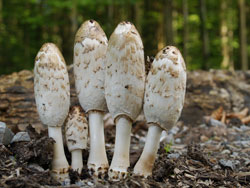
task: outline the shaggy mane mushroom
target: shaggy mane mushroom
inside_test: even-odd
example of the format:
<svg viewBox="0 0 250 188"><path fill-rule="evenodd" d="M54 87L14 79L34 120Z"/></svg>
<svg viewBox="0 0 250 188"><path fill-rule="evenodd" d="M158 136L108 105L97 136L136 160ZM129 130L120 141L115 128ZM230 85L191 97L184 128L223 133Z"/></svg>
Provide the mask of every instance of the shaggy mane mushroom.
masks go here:
<svg viewBox="0 0 250 188"><path fill-rule="evenodd" d="M68 148L71 153L71 168L81 174L82 168L83 168L82 153L82 149L86 149L87 145L88 131L88 124L84 113L81 107L79 106L75 106L73 107L72 107L68 116L66 120L65 133L66 141Z"/></svg>
<svg viewBox="0 0 250 188"><path fill-rule="evenodd" d="M55 44L47 43L42 46L37 55L35 60L34 75L34 87L35 99L38 113L42 123L48 126L48 132L49 136L55 140L54 147L54 152L52 164L52 174L55 178L61 182L68 178L68 169L69 167L64 151L61 126L63 125L64 121L68 114L70 103L70 90L69 79L67 69L64 58Z"/></svg>
<svg viewBox="0 0 250 188"><path fill-rule="evenodd" d="M115 147L113 157L109 171L109 176L111 180L119 180L125 178L127 175L127 169L130 165L129 158L130 138L132 123L134 121L141 111L142 107L144 93L145 77L145 71L143 45L140 36L133 24L129 22L121 22L116 28L111 36L108 44L105 80L105 95L108 108L116 124L116 128Z"/></svg>
<svg viewBox="0 0 250 188"><path fill-rule="evenodd" d="M145 145L142 153L139 159L134 168L134 173L146 177L152 175L152 170L155 160L158 148L162 130L167 130L171 128L177 121L180 116L183 107L185 95L186 83L186 72L185 63L183 58L180 52L176 47L172 46L167 46L159 52L156 56L146 80L146 85L144 101L144 112L147 122L150 126L148 132Z"/></svg>
<svg viewBox="0 0 250 188"><path fill-rule="evenodd" d="M93 20L88 20L82 24L77 32L75 37L74 54L74 73L76 90L79 101L84 111L88 113L89 117L90 145L90 151L88 161L88 167L91 174L93 173L94 175L99 177L104 175L107 171L109 166L106 154L105 146L104 131L104 126L103 119L104 113L107 109L104 92L104 64L106 57L106 51L108 42L105 33L97 22Z"/></svg>

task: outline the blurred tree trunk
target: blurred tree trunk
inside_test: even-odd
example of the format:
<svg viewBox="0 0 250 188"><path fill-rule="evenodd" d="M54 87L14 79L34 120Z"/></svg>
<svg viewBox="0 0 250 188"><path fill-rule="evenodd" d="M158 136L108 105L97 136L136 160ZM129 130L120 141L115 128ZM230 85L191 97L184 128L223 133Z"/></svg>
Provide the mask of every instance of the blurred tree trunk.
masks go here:
<svg viewBox="0 0 250 188"><path fill-rule="evenodd" d="M112 0L113 4L113 22L115 26L118 24L119 24L121 17L121 9L118 4L117 6L117 2L114 1L116 0Z"/></svg>
<svg viewBox="0 0 250 188"><path fill-rule="evenodd" d="M183 8L182 6L183 14L183 57L187 65L187 57L188 51L187 51L188 35L188 0L183 0L182 2Z"/></svg>
<svg viewBox="0 0 250 188"><path fill-rule="evenodd" d="M30 61L30 38L29 29L30 29L28 24L23 24L23 34L22 38L24 47L23 46L24 52L24 60L23 64L25 69L28 68L28 65ZM25 7L25 9L30 10L32 8L29 2L26 2Z"/></svg>
<svg viewBox="0 0 250 188"><path fill-rule="evenodd" d="M165 37L166 43L166 45L174 45L173 34L173 23L172 25L173 19L173 1L171 0L166 0L164 8L164 32L166 39Z"/></svg>
<svg viewBox="0 0 250 188"><path fill-rule="evenodd" d="M3 8L1 7L3 7L2 2L2 0L0 0L0 28L1 30L1 26L3 22L2 23L3 19L2 16L3 12Z"/></svg>
<svg viewBox="0 0 250 188"><path fill-rule="evenodd" d="M62 44L61 44L63 55L67 64L71 64L73 59L73 51L74 39L77 28L77 7L76 0L72 1L72 7L70 8L68 8L63 11L62 10L61 19L65 20L64 24L59 30L62 37Z"/></svg>
<svg viewBox="0 0 250 188"><path fill-rule="evenodd" d="M208 33L206 27L206 21L207 23L206 14L206 0L200 0L200 15L201 25L200 27L201 31L202 47L203 60L202 69L208 69L208 60L207 62L209 55L209 44Z"/></svg>
<svg viewBox="0 0 250 188"><path fill-rule="evenodd" d="M142 30L142 39L144 43L144 47L145 55L148 56L155 56L157 52L157 43L158 45L157 38L157 30L159 26L157 19L153 16L153 14L156 10L155 3L152 1L148 0L144 0L143 3L143 11Z"/></svg>
<svg viewBox="0 0 250 188"><path fill-rule="evenodd" d="M76 32L78 26L77 21L77 4L76 0L73 0L72 3L72 5L73 3L70 17L71 21L71 31L73 38L72 36L73 40L71 41L74 41L75 32Z"/></svg>
<svg viewBox="0 0 250 188"><path fill-rule="evenodd" d="M114 9L113 0L111 0L110 2L109 0L108 9L108 22L107 26L108 24L108 29L109 33L107 33L108 36L112 34L111 33L113 29L112 27L114 23L113 16L114 18Z"/></svg>
<svg viewBox="0 0 250 188"><path fill-rule="evenodd" d="M2 0L0 0L0 32L2 36L1 38L0 36L0 52L1 50L0 57L0 61L1 68L2 70L2 66L6 63L3 62L7 62L5 59L5 55L3 55L3 37L5 32L4 31L3 14L2 16L3 12L3 7Z"/></svg>
<svg viewBox="0 0 250 188"><path fill-rule="evenodd" d="M232 32L233 34L232 28L229 24L230 22L229 17L230 19L230 13L228 9L228 0L221 0L221 26L220 31L221 35L221 39L222 55L223 59L221 64L221 68L226 69L234 70L234 66L233 61L231 57L232 53L232 47L230 43L230 40L232 40Z"/></svg>
<svg viewBox="0 0 250 188"><path fill-rule="evenodd" d="M70 49L69 54L70 61L69 59L68 62L69 63L71 64L73 59L73 55L74 41L75 35L78 28L77 17L77 0L72 0L72 5L70 17L71 26L70 29L70 40L69 45L70 43L69 51Z"/></svg>
<svg viewBox="0 0 250 188"><path fill-rule="evenodd" d="M141 9L140 7L141 3L140 1L136 1L134 4L133 8L134 16L133 21L136 26L136 27L141 34L140 16L141 18Z"/></svg>
<svg viewBox="0 0 250 188"><path fill-rule="evenodd" d="M139 21L139 19L140 9L138 1L134 2L130 2L129 5L129 14L128 19L130 20L127 20L131 22L136 26L137 30L140 30Z"/></svg>
<svg viewBox="0 0 250 188"><path fill-rule="evenodd" d="M166 24L165 15L166 11L165 13L166 1L164 0L162 1L160 1L161 13L159 17L159 20L156 21L160 22L158 24L159 26L157 27L155 32L157 33L157 37L156 39L158 43L157 44L157 51L159 51L164 47L166 46L166 28L165 30Z"/></svg>
<svg viewBox="0 0 250 188"><path fill-rule="evenodd" d="M245 4L245 0L238 0L239 8L239 12L240 30L240 48L241 66L242 70L247 70L248 68L247 50L247 46L246 29L246 19Z"/></svg>

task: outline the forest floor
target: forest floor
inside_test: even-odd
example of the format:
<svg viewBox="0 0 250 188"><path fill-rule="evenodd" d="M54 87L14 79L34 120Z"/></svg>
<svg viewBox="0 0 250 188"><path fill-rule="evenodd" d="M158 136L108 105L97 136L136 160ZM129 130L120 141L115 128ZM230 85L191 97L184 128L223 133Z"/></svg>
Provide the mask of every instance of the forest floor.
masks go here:
<svg viewBox="0 0 250 188"><path fill-rule="evenodd" d="M74 172L70 172L71 185L65 187L124 187L223 187L250 187L250 126L241 125L238 120L234 119L235 124L231 123L228 125L220 124L203 124L192 127L188 127L183 123L179 122L166 136L162 142L158 153L158 157L154 165L153 176L146 179L139 177L133 175L132 170L141 153L145 138L147 128L145 123L141 122L135 123L134 130L132 134L130 156L131 165L130 174L127 179L119 182L110 182L107 177L104 179L97 179L92 177L88 174L86 165L88 156L88 150L83 152L84 167L81 176ZM59 184L52 179L49 174L50 163L53 155L52 150L53 140L49 139L46 131L39 134L30 126L26 128L31 138L31 142L19 142L6 146L0 144L0 178L0 187L42 187L59 186ZM115 127L112 125L108 125L105 130L107 152L109 161L111 161L113 152L115 135ZM69 162L70 160L70 154L66 147L65 150ZM197 138L198 142L194 142ZM184 140L183 138L189 138Z"/></svg>
<svg viewBox="0 0 250 188"><path fill-rule="evenodd" d="M88 149L83 152L83 157L84 167L80 176L74 172L70 172L71 185L64 187L182 187L250 187L250 118L249 114L250 102L250 72L239 72L233 73L225 71L211 71L209 72L196 71L188 73L187 91L185 104L181 118L173 128L163 135L157 159L154 166L152 177L147 178L143 178L133 175L133 167L141 154L144 144L147 131L147 126L143 115L141 115L133 125L131 136L130 161L131 164L129 177L122 181L116 182L109 181L107 177L103 179L94 178L88 174L87 169ZM49 172L50 165L53 155L52 150L53 140L48 138L46 128L41 128L37 129L37 123L34 123L37 116L27 115L23 118L27 120L26 126L12 123L12 111L5 106L0 106L0 121L6 120L7 124L14 132L25 131L29 133L31 140L28 142L16 142L9 145L0 145L0 187L59 187L60 185L50 177ZM12 96L8 100L10 106L14 100L16 91L13 87L17 87L29 88L18 93L16 95L31 96L27 93L32 93L30 84L26 87L23 83L27 81L32 83L32 72L26 79L28 80L17 78L14 84L0 88L0 102L6 99L8 92L11 92ZM113 154L115 135L115 127L107 114L105 122L105 134L107 155L110 163ZM70 162L70 154L65 146L66 157ZM0 80L3 84L7 76L1 76ZM20 104L25 101L27 105L27 101L23 98ZM21 112L21 110L15 110L16 114ZM31 99L28 102L35 103Z"/></svg>

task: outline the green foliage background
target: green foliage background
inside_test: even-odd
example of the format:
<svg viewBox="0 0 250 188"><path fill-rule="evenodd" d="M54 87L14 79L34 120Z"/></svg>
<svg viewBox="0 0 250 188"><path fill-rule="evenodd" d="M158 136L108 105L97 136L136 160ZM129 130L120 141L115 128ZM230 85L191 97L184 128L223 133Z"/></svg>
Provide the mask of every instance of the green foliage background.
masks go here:
<svg viewBox="0 0 250 188"><path fill-rule="evenodd" d="M72 63L72 56L74 36L77 28L86 20L90 19L94 19L100 23L109 38L116 25L121 21L128 20L134 23L142 37L145 50L145 55L151 56L155 56L160 47L166 45L165 35L168 35L162 29L164 26L164 8L167 0L149 1L151 0L0 0L2 5L0 11L0 74L5 74L24 69L33 69L34 57L44 42L52 42L57 44L61 49L68 65ZM188 53L186 60L189 69L199 69L203 67L202 48L202 43L200 31L201 20L200 15L199 1L188 1L188 40L186 43ZM220 68L222 59L220 30L221 18L220 0L206 0L207 16L207 20L205 24L208 33L210 54L207 61L209 68ZM233 50L233 54L232 58L236 69L240 69L239 56L239 34L238 5L236 0L228 0L227 14L230 19L228 22L233 33L233 37L229 44ZM182 52L183 42L183 25L182 0L175 0L173 3L173 39L174 43ZM249 30L250 26L250 17L246 16L247 19L247 33L249 38L250 34ZM250 1L246 1L246 15L250 13ZM250 45L248 45L248 54L250 54ZM78 26L74 29L73 22Z"/></svg>

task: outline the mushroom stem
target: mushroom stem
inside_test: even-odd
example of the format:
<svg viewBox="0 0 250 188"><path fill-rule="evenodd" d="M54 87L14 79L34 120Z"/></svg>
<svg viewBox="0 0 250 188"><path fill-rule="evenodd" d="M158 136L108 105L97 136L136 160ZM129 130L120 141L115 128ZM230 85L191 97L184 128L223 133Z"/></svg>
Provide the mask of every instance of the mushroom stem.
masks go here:
<svg viewBox="0 0 250 188"><path fill-rule="evenodd" d="M61 127L53 127L49 126L48 129L48 131L49 137L53 138L55 142L54 145L54 150L52 164L52 175L56 177L56 179L64 181L63 180L68 177L68 171L69 165L65 155L63 144L62 134Z"/></svg>
<svg viewBox="0 0 250 188"><path fill-rule="evenodd" d="M132 121L127 118L122 116L123 117L117 118L116 129L115 146L113 158L111 164L111 166L109 170L109 177L113 180L118 180L126 177L127 175L127 168L128 168L130 164L129 157L130 141L130 137L132 125Z"/></svg>
<svg viewBox="0 0 250 188"><path fill-rule="evenodd" d="M88 160L88 167L90 171L90 172L94 172L94 175L98 176L99 174L103 174L107 171L109 166L108 163L105 147L104 130L103 116L104 116L102 112L94 111L90 111L89 114L89 120L90 140L90 152Z"/></svg>
<svg viewBox="0 0 250 188"><path fill-rule="evenodd" d="M157 152L159 147L160 138L161 138L162 129L156 125L154 125L154 124L150 126L148 132L145 145L142 153L139 159L134 168L134 173L138 175L146 177L151 175L152 173L153 166L155 161Z"/></svg>
<svg viewBox="0 0 250 188"><path fill-rule="evenodd" d="M72 157L71 161L72 161L71 165L72 169L76 171L77 171L80 175L83 167L82 152L82 150L81 149L77 150L79 149L75 150L74 149L71 153L71 159Z"/></svg>

